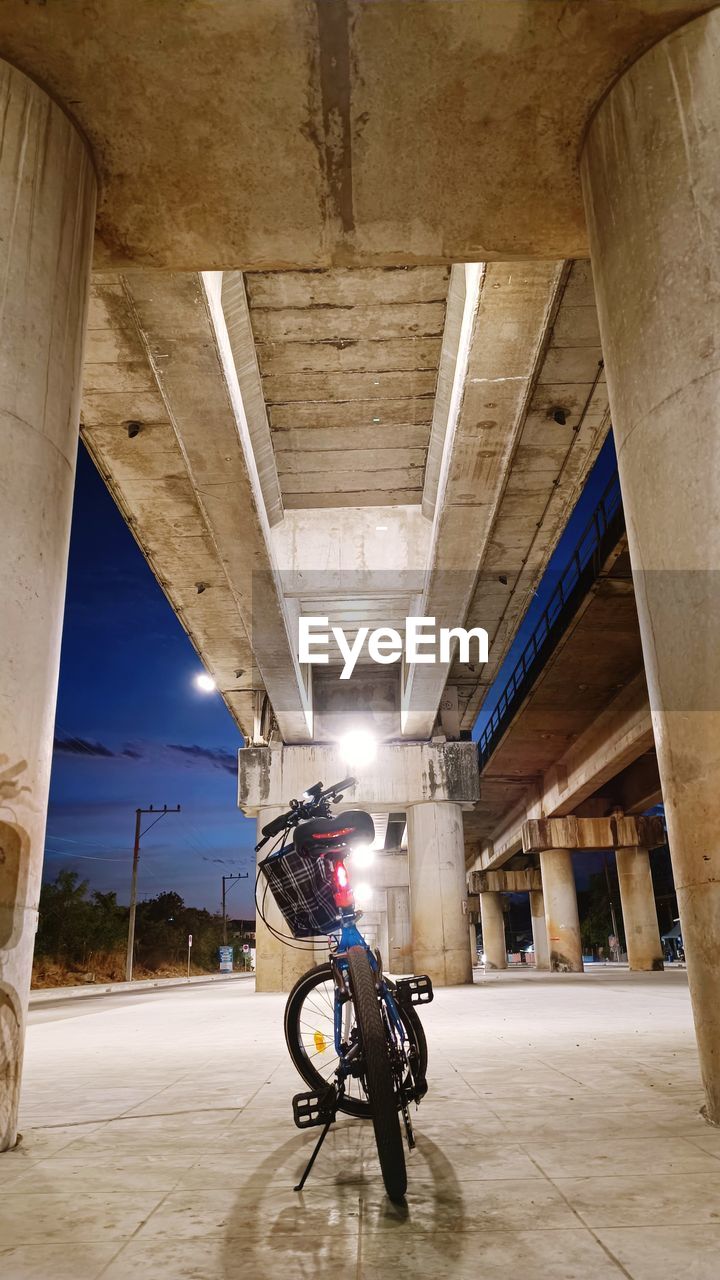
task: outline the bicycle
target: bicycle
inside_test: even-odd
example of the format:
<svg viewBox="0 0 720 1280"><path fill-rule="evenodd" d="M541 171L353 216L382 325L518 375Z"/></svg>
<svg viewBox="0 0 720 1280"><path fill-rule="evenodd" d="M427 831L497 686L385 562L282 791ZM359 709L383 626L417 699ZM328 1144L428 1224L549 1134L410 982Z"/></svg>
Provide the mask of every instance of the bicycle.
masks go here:
<svg viewBox="0 0 720 1280"><path fill-rule="evenodd" d="M298 1128L321 1127L322 1131L296 1190L301 1192L338 1111L357 1117L371 1119L385 1188L391 1200L402 1200L408 1187L401 1119L410 1151L415 1145L409 1107L427 1093L427 1044L415 1006L433 1000L432 982L426 974L393 979L384 973L380 952L371 948L356 926L362 913L356 910L347 860L361 844L371 845L376 834L370 814L352 809L333 816L329 805L342 802L342 792L356 784L352 777L325 789L318 782L299 799L290 801L290 809L263 827L257 853L276 835L279 843L259 865L256 882L256 904L259 916L274 935L289 945L326 935L329 943L329 960L312 968L297 981L287 1000L284 1023L286 1041L293 1063L310 1090L293 1097L293 1117ZM263 909L270 889L293 938L287 938L268 923ZM262 901L257 900L261 877L265 880Z"/></svg>

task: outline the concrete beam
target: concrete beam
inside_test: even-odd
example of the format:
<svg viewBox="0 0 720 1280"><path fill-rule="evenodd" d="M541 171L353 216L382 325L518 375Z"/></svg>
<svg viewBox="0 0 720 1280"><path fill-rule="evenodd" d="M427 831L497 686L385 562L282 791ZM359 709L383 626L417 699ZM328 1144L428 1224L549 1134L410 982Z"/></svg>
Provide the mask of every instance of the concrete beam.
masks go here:
<svg viewBox="0 0 720 1280"><path fill-rule="evenodd" d="M271 556L269 523L222 306L220 272L212 275L130 272L105 283L91 311L90 372L84 398L84 434L133 532L247 738L253 738L253 690L266 689L283 738L290 741L308 741L312 732L311 704L300 670ZM137 436L128 440L127 420L141 424Z"/></svg>
<svg viewBox="0 0 720 1280"><path fill-rule="evenodd" d="M482 869L498 868L522 849L522 825L531 818L562 816L569 813L611 779L654 746L652 723L644 675L640 674L623 690L593 723L571 746L562 758L533 786L529 786L527 799L518 806L480 851L479 862Z"/></svg>
<svg viewBox="0 0 720 1280"><path fill-rule="evenodd" d="M609 705L606 709L572 745L557 764L549 770L542 782L542 806L547 816L561 816L570 812L628 765L654 746L652 721L644 673L640 673Z"/></svg>
<svg viewBox="0 0 720 1280"><path fill-rule="evenodd" d="M541 874L539 870L530 868L526 870L485 872L479 871L471 872L468 878L470 893L499 892L525 892L540 891L542 887Z"/></svg>
<svg viewBox="0 0 720 1280"><path fill-rule="evenodd" d="M589 261L576 261L565 265L515 445L512 459L466 624L486 627L490 637L489 661L479 672L456 660L451 671L451 680L458 689L462 728L471 729L484 699L501 666L608 431L610 420L594 291ZM498 415L498 397L508 389L493 378L478 409L479 422L491 425ZM514 283L524 264L515 264L511 278ZM482 469L472 479L483 485L485 478Z"/></svg>
<svg viewBox="0 0 720 1280"><path fill-rule="evenodd" d="M560 5L559 0L465 0L461 3L299 3L293 0L246 3L212 0L180 5L141 0L40 3L5 0L0 5L0 45L6 58L29 74L70 110L91 146L103 180L98 212L96 260L178 271L190 265L277 267L449 262L583 256L588 241L576 160L593 110L616 79L644 50L712 4L710 0L617 0Z"/></svg>
<svg viewBox="0 0 720 1280"><path fill-rule="evenodd" d="M420 613L436 618L439 627L464 625L522 428L529 394L565 273L562 263L472 264L453 270L429 454L429 466L423 498L423 513L433 517L431 551ZM410 738L430 737L453 659L444 664L414 665L408 669L402 696L402 731Z"/></svg>
<svg viewBox="0 0 720 1280"><path fill-rule="evenodd" d="M269 525L273 527L283 520L283 502L260 373L242 271L226 271L222 273L221 303L257 472Z"/></svg>
<svg viewBox="0 0 720 1280"><path fill-rule="evenodd" d="M522 844L524 853L539 853L546 850L558 849L571 850L599 850L630 846L639 846L650 849L666 844L665 826L661 818L652 816L615 816L607 818L581 818L570 816L563 818L539 819L526 821L522 828Z"/></svg>
<svg viewBox="0 0 720 1280"><path fill-rule="evenodd" d="M410 804L447 801L463 804L476 802L480 791L474 743L394 743L379 744L376 760L372 765L357 771L357 785L345 795L346 807L374 807L380 810L403 809ZM344 762L337 746L312 744L307 746L247 747L239 751L238 803L245 814L253 815L263 808L287 808L291 798L299 798L308 787L321 779L325 787L342 779L352 772Z"/></svg>

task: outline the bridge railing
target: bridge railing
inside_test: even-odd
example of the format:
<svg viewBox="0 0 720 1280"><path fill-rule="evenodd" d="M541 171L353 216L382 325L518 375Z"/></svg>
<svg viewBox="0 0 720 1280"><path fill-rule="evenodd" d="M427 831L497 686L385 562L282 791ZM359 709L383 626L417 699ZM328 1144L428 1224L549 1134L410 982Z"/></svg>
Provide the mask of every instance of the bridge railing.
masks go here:
<svg viewBox="0 0 720 1280"><path fill-rule="evenodd" d="M625 525L618 474L616 470L607 485L591 518L579 539L573 552L560 575L556 586L501 694L493 712L478 741L479 765L482 770L565 630L576 609L599 574L602 566L623 532Z"/></svg>

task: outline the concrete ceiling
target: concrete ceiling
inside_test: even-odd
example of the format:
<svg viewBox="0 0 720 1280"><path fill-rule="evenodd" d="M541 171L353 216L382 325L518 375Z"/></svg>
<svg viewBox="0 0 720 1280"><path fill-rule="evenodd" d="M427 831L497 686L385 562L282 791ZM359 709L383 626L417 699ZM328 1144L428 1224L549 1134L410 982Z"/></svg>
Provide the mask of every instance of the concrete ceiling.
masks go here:
<svg viewBox="0 0 720 1280"><path fill-rule="evenodd" d="M284 508L358 507L419 504L421 500L445 317L449 267L418 267L308 272L248 273L245 278L250 317Z"/></svg>
<svg viewBox="0 0 720 1280"><path fill-rule="evenodd" d="M588 263L525 263L276 273L169 273L138 270L96 273L92 285L82 427L85 440L144 552L246 737L266 736L257 719L266 693L285 742L332 738L349 713L370 716L381 737L430 738L448 680L457 699L457 719L444 725L450 737L471 726L489 681L486 669L473 663L376 667L365 648L355 684L339 680L340 650L331 643L328 668L315 669L315 694L298 660L298 617L327 617L352 643L359 627L392 626L402 635L410 615L436 617L438 626L480 625L490 630L492 669L497 669L610 425Z"/></svg>
<svg viewBox="0 0 720 1280"><path fill-rule="evenodd" d="M560 259L588 253L576 158L591 113L621 71L664 34L714 6L706 0L332 0L33 0L4 0L0 7L0 54L39 82L65 107L87 137L101 179L96 265L144 265L188 271L471 261L533 256Z"/></svg>

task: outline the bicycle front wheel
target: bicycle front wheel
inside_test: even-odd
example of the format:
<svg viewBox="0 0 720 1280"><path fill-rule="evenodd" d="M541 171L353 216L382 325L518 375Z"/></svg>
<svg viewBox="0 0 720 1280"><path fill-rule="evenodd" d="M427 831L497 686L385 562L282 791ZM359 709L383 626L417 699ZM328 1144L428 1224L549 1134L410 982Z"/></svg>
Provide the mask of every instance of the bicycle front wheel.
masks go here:
<svg viewBox="0 0 720 1280"><path fill-rule="evenodd" d="M364 1079L371 1111L376 1143L383 1179L389 1198L394 1201L402 1200L407 1189L407 1175L395 1084L391 1047L383 1020L375 979L367 953L363 947L351 947L348 952L348 961L351 995L354 1006L364 1069Z"/></svg>

